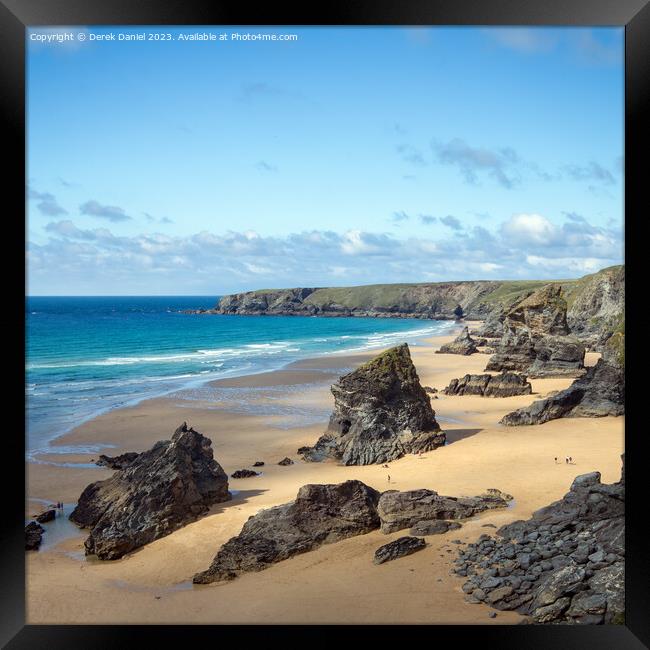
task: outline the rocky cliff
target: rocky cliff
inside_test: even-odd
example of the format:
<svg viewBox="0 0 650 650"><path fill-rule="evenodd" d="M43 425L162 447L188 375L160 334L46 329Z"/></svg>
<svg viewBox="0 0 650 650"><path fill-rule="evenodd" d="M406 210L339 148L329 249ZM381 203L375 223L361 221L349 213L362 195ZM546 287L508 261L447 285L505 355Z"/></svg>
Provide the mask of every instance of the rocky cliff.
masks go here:
<svg viewBox="0 0 650 650"><path fill-rule="evenodd" d="M327 288L301 288L251 291L222 297L214 309L196 312L210 314L340 316L441 319L457 319L459 312L466 319L489 320L497 329L491 333L483 332L483 336L501 336L502 332L498 330L499 315L550 281L472 281L406 284L392 284ZM593 344L602 343L609 336L624 306L624 266L613 266L578 279L553 282L562 285L568 305L567 318L569 327L576 335Z"/></svg>

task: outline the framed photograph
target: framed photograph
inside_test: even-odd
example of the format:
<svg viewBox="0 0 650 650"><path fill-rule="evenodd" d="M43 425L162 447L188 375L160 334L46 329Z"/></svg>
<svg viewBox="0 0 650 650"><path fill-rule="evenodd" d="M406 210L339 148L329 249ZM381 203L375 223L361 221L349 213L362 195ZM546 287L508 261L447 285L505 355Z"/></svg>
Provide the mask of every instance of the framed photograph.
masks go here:
<svg viewBox="0 0 650 650"><path fill-rule="evenodd" d="M412 627L409 633L485 642L500 648L650 648L648 568L644 541L643 428L636 425L642 389L625 378L643 364L633 334L644 320L640 191L649 141L642 129L648 114L650 11L646 3L410 1L385 7L372 2L306 8L246 7L227 2L92 3L0 0L2 96L9 193L24 212L24 379L15 403L24 402L25 436L4 436L12 466L25 467L23 501L13 480L5 476L11 521L3 548L2 643L9 648L130 646L222 634L263 643L274 632L311 640L314 629Z"/></svg>

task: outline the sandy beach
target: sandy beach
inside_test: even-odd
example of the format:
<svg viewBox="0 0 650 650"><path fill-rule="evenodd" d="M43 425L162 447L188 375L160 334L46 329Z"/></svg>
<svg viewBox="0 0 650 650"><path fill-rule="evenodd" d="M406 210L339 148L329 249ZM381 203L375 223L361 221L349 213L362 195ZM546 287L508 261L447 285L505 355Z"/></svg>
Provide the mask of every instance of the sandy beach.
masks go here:
<svg viewBox="0 0 650 650"><path fill-rule="evenodd" d="M229 481L233 500L214 506L207 516L117 561L86 560L83 556L84 533L62 518L47 527L41 551L27 553L27 622L31 624L146 623L404 623L511 624L522 620L519 614L503 611L491 620L488 606L466 603L461 589L464 579L450 573L458 541L468 543L508 522L529 517L533 511L565 495L576 475L598 470L605 484L619 479L624 441L624 417L558 419L539 426L505 427L497 424L504 414L572 384L569 378L532 379L533 394L508 398L439 395L431 402L449 444L419 457L411 455L390 463L390 471L379 466L345 467L332 462L304 463L295 452L300 446L313 444L324 430L334 402L328 386L343 372L378 354L379 350L345 355L337 354L297 362L280 371L220 380L199 391L174 394L103 414L56 440L55 445L104 443L114 445L106 454L145 450L158 440L168 439L183 420L211 439L215 458L228 474L264 460L261 476ZM222 544L239 532L244 522L261 509L291 501L306 483L337 483L356 478L379 490L429 488L449 496L470 496L495 487L515 496L509 509L489 511L466 522L460 530L428 537L426 550L376 567L372 561L375 548L406 533L386 535L377 531L323 547L226 584L192 586L193 573L206 569ZM111 470L90 465L93 456L46 455L27 465L28 515L38 512L44 502L64 501L68 513L87 484L110 476ZM422 384L442 390L452 378L483 371L490 355L433 354L438 347L455 336L430 338L410 350ZM592 366L600 355L588 352L585 363ZM294 466L277 466L286 455L294 460ZM564 464L565 455L573 457L574 464Z"/></svg>

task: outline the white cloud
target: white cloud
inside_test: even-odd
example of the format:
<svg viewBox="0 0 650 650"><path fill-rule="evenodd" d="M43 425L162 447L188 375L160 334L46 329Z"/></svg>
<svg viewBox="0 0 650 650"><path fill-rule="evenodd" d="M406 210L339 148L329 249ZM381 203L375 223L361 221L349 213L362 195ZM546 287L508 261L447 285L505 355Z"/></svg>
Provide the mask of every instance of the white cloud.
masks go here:
<svg viewBox="0 0 650 650"><path fill-rule="evenodd" d="M501 231L505 238L509 239L515 243L525 245L529 244L545 246L553 243L556 236L556 227L546 218L537 214L519 214L512 217L502 225Z"/></svg>

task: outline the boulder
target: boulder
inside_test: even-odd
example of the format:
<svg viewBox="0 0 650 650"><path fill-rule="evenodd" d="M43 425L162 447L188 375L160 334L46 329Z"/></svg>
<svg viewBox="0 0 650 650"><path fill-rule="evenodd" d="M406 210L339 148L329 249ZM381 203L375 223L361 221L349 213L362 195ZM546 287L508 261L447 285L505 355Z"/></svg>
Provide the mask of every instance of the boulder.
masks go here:
<svg viewBox="0 0 650 650"><path fill-rule="evenodd" d="M388 462L408 454L431 450L444 444L446 435L441 432L429 399L421 385L406 343L388 350L341 378L331 388L335 401L334 411L330 418L328 429L312 448L301 448L305 460L318 462L330 457L338 460L345 465L364 465Z"/></svg>
<svg viewBox="0 0 650 650"><path fill-rule="evenodd" d="M478 395L488 397L507 397L532 393L532 386L525 375L512 372L506 372L496 375L485 374L475 375L468 374L459 379L452 379L449 385L443 392L448 395Z"/></svg>
<svg viewBox="0 0 650 650"><path fill-rule="evenodd" d="M465 519L485 510L495 508L507 507L507 501L499 496L489 495L470 497L451 497L438 495L435 491L427 489L419 489L405 492L391 491L384 492L379 500L378 511L381 522L381 532L390 533L417 525L421 521Z"/></svg>
<svg viewBox="0 0 650 650"><path fill-rule="evenodd" d="M599 359L596 365L589 368L584 376L573 382L570 387L545 399L536 401L530 405L507 414L502 418L501 423L510 426L541 424L550 420L565 417L598 417L623 415L625 411L625 380L623 368L609 363L603 359Z"/></svg>
<svg viewBox="0 0 650 650"><path fill-rule="evenodd" d="M208 570L194 575L193 582L202 584L233 579L243 572L263 570L275 563L316 548L322 545L369 532L378 528L380 523L377 508L380 493L356 479L339 484L320 485L312 484L302 486L293 502L263 510L248 519L238 536L232 538L221 547Z"/></svg>
<svg viewBox="0 0 650 650"><path fill-rule="evenodd" d="M374 558L374 564L381 564L416 552L426 547L426 542L419 537L405 536L399 538L380 547L375 551Z"/></svg>
<svg viewBox="0 0 650 650"><path fill-rule="evenodd" d="M422 520L414 524L409 531L410 535L417 536L426 536L438 534L443 534L449 531L461 528L461 524L456 522L441 520Z"/></svg>
<svg viewBox="0 0 650 650"><path fill-rule="evenodd" d="M282 466L286 466L294 464L294 461L289 458L290 457L285 457L284 459L278 462L278 465Z"/></svg>
<svg viewBox="0 0 650 650"><path fill-rule="evenodd" d="M470 336L468 327L465 327L455 340L449 343L443 345L435 353L448 354L453 354L470 355L477 352L477 348L480 343L476 341Z"/></svg>
<svg viewBox="0 0 650 650"><path fill-rule="evenodd" d="M25 550L38 550L41 544L43 534L45 529L36 522L31 520L25 527Z"/></svg>
<svg viewBox="0 0 650 650"><path fill-rule="evenodd" d="M99 466L105 466L111 469L118 470L126 469L139 455L137 452L127 452L126 453L113 457L108 456L103 454L99 456L99 459L94 463Z"/></svg>
<svg viewBox="0 0 650 650"><path fill-rule="evenodd" d="M81 494L77 506L70 515L70 520L80 527L91 529L85 543L86 555L97 555L101 560L117 559L141 546L166 535L205 514L213 504L229 500L227 475L214 459L210 440L184 423L174 433L171 440L159 441L149 450L142 453L125 469L117 471L108 479L90 484Z"/></svg>
<svg viewBox="0 0 650 650"><path fill-rule="evenodd" d="M241 469L237 470L231 474L231 477L237 479L247 478L257 476L260 474L252 470L246 469Z"/></svg>
<svg viewBox="0 0 650 650"><path fill-rule="evenodd" d="M253 463L253 467L259 467L264 466L265 463L262 461L257 461Z"/></svg>

